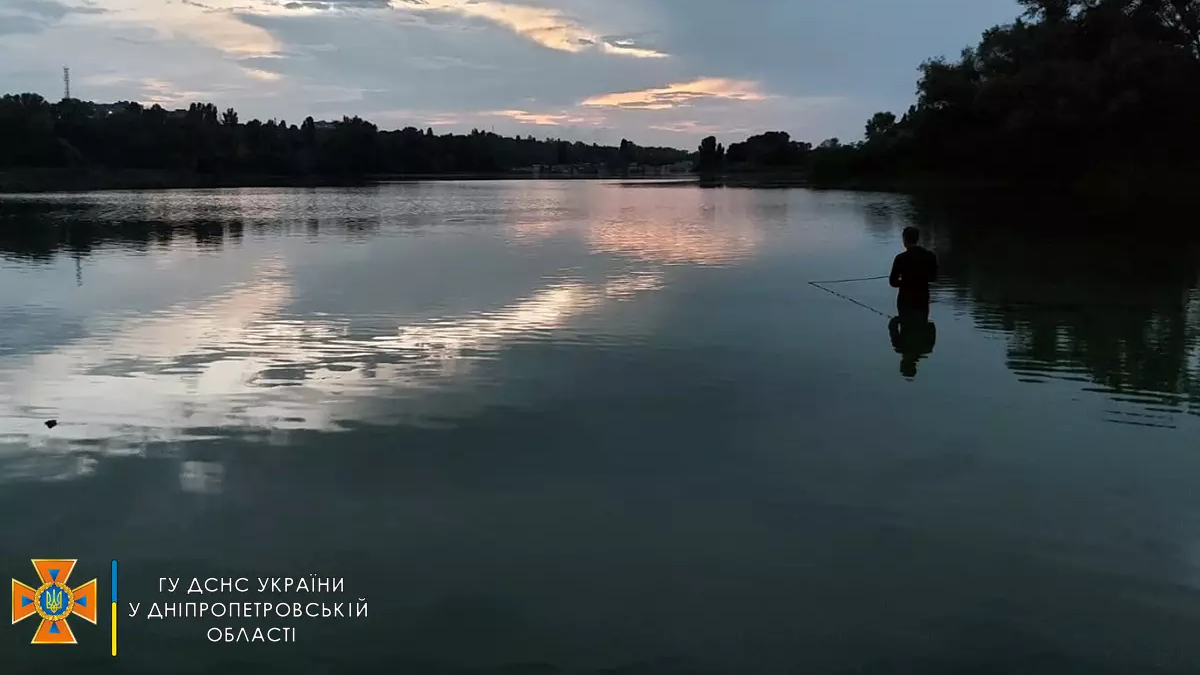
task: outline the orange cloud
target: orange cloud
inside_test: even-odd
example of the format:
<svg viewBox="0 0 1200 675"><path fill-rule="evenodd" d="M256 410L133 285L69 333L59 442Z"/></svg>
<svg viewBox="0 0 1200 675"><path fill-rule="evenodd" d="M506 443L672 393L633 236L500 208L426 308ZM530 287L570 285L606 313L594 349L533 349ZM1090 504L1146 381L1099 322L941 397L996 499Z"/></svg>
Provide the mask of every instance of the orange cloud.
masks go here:
<svg viewBox="0 0 1200 675"><path fill-rule="evenodd" d="M580 104L586 106L649 110L663 110L683 106L700 99L718 99L742 101L757 101L766 100L767 96L759 92L757 83L753 82L716 78L706 78L690 82L670 84L666 87L601 95L586 99Z"/></svg>
<svg viewBox="0 0 1200 675"><path fill-rule="evenodd" d="M155 78L143 78L140 83L141 91L140 102L147 105L159 104L167 107L191 102L208 98L211 92L183 90L171 82Z"/></svg>
<svg viewBox="0 0 1200 675"><path fill-rule="evenodd" d="M652 49L638 47L634 45L611 42L601 42L601 49L606 53L617 55L629 56L637 58L664 58L669 55Z"/></svg>
<svg viewBox="0 0 1200 675"><path fill-rule="evenodd" d="M641 58L665 58L667 54L651 49L637 46L627 41L611 42L567 17L558 9L506 3L495 0L393 0L393 6L406 8L412 11L438 11L487 20L511 30L521 36L545 47L559 51L576 53L594 49L610 54Z"/></svg>
<svg viewBox="0 0 1200 675"><path fill-rule="evenodd" d="M507 117L520 122L546 126L558 126L564 123L571 124L580 124L595 125L603 122L604 118L593 115L581 115L567 112L553 113L537 113L520 110L504 110L487 113L487 115Z"/></svg>
<svg viewBox="0 0 1200 675"><path fill-rule="evenodd" d="M283 76L279 73L255 68L243 68L243 70L248 76L257 80L272 82L280 80Z"/></svg>
<svg viewBox="0 0 1200 675"><path fill-rule="evenodd" d="M653 125L649 127L654 130L676 133L696 133L713 134L726 131L714 126L703 124L694 120L684 120L680 121Z"/></svg>
<svg viewBox="0 0 1200 675"><path fill-rule="evenodd" d="M421 118L425 126L452 126L462 124L462 120L458 117L451 114L438 114L432 116Z"/></svg>
<svg viewBox="0 0 1200 675"><path fill-rule="evenodd" d="M263 56L279 52L282 44L265 29L251 25L241 20L234 11L246 9L244 0L206 0L206 2L168 3L143 0L107 0L102 4L117 20L150 27L164 37L187 38L234 56ZM262 2L251 7L255 13L264 13L272 6Z"/></svg>
<svg viewBox="0 0 1200 675"><path fill-rule="evenodd" d="M567 115L533 113L520 110L505 110L488 113L489 115L507 117L522 122L548 126L557 126L568 119Z"/></svg>
<svg viewBox="0 0 1200 675"><path fill-rule="evenodd" d="M440 12L490 21L549 49L575 53L589 51L636 58L665 58L666 54L637 44L630 40L611 40L571 19L558 9L511 3L503 0L360 0L353 2L318 0L182 0L176 3L166 3L155 0L105 0L105 8L124 19L151 26L165 35L185 35L235 56L267 56L278 52L281 46L269 31L241 20L239 14L278 16L311 16L334 10L402 9L411 12Z"/></svg>

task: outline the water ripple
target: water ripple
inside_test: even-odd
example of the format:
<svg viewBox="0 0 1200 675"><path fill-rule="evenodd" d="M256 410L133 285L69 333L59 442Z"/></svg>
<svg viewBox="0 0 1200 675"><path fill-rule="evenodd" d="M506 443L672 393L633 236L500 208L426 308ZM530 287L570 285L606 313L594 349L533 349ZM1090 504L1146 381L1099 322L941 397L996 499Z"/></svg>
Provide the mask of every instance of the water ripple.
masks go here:
<svg viewBox="0 0 1200 675"><path fill-rule="evenodd" d="M584 343L589 338L569 334L569 323L610 303L628 300L661 287L661 277L654 273L631 274L598 284L559 281L508 305L459 317L446 316L395 328L392 333L352 331L348 321L325 316L299 319L282 314L292 295L288 271L277 262L265 261L256 279L199 304L182 304L147 317L105 321L88 337L44 352L0 361L0 442L8 445L24 443L44 447L55 442L112 441L118 445L210 438L212 433L197 430L229 427L338 430L343 422L371 416L368 408L401 389L423 390L470 378L473 368L513 344L549 342L565 331L567 342ZM59 417L61 424L50 432L40 422Z"/></svg>

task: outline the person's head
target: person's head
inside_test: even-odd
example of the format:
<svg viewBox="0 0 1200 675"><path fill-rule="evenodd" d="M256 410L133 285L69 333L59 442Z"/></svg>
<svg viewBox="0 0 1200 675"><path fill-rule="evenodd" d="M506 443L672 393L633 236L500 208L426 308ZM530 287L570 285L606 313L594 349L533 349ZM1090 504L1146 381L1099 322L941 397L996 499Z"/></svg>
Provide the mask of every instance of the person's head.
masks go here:
<svg viewBox="0 0 1200 675"><path fill-rule="evenodd" d="M904 228L902 235L903 243L906 248L910 248L919 244L920 236L920 231L915 227L909 226Z"/></svg>

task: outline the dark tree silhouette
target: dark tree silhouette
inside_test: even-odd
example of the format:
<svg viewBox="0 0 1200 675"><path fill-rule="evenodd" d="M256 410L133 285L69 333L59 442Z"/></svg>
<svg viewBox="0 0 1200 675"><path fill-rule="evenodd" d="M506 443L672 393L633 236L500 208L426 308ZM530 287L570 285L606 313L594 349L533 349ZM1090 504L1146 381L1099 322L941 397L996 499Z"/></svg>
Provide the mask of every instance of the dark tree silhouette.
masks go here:
<svg viewBox="0 0 1200 675"><path fill-rule="evenodd" d="M705 173L714 171L720 168L724 160L725 152L723 145L719 144L714 136L710 136L703 139L699 147L697 156L696 165L697 170Z"/></svg>
<svg viewBox="0 0 1200 675"><path fill-rule="evenodd" d="M275 120L241 122L235 109L220 111L211 103L192 103L186 110L168 111L156 105L148 109L132 101L103 106L73 99L52 104L34 93L0 97L0 171L77 167L103 171L129 169L187 173L212 176L349 177L380 174L504 173L542 167L578 174L626 171L632 165L664 166L690 160L691 153L669 148L641 147L625 139L619 148L552 139L511 138L476 130L468 134L437 134L409 127L398 131L380 131L374 124L357 117L344 117L339 121L321 123L308 116L299 127Z"/></svg>
<svg viewBox="0 0 1200 675"><path fill-rule="evenodd" d="M1200 67L1200 0L1021 0L1028 12L1012 23L985 31L978 46L964 50L957 61L932 60L922 64L917 103L898 120L889 113L878 113L867 125L866 141L858 145L851 172L898 174L917 172L1009 180L1074 181L1105 170L1132 174L1146 167L1170 170L1193 168L1200 141Z"/></svg>
<svg viewBox="0 0 1200 675"><path fill-rule="evenodd" d="M782 166L830 184L918 177L1004 183L1077 184L1115 180L1122 185L1151 187L1182 182L1179 178L1200 173L1200 66L1200 0L1020 0L1026 12L1011 23L986 30L975 47L964 49L957 60L933 59L920 65L916 102L902 114L878 112L866 123L863 141L847 144L832 138L813 148L785 148L787 134L771 132L731 145L723 168L728 171L778 171ZM698 155L700 165L713 171L720 163L715 153L716 139L706 139Z"/></svg>
<svg viewBox="0 0 1200 675"><path fill-rule="evenodd" d="M867 142L878 141L889 137L895 134L897 118L894 113L888 112L881 112L875 114L866 124L865 138Z"/></svg>

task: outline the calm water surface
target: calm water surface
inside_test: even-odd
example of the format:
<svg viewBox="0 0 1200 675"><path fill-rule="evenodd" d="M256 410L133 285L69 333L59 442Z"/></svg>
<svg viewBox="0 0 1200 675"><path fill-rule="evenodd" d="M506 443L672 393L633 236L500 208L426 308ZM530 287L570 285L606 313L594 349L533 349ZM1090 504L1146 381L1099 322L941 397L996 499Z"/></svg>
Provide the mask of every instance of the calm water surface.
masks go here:
<svg viewBox="0 0 1200 675"><path fill-rule="evenodd" d="M232 672L577 673L952 673L1195 672L1200 659L1200 258L1196 241L1156 235L1149 221L1083 239L1087 218L1036 213L1017 204L949 204L878 194L567 182L388 184L366 189L138 192L0 197L0 559L7 575L35 584L30 558L79 558L71 586L100 576L100 624L71 619L77 647L29 647L37 619L3 629L4 673L83 665L100 672ZM346 592L286 599L370 602L367 618L145 619L151 603L230 600L234 597L159 593L158 577L303 577L344 576ZM946 273L932 309L937 341L892 337L887 318L807 282L886 274L905 224L923 228ZM295 627L295 644L209 644L212 627ZM895 299L885 280L826 286L886 315ZM108 563L120 559L121 654L109 657Z"/></svg>

